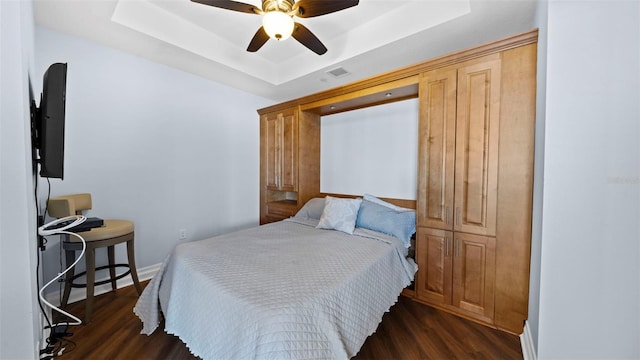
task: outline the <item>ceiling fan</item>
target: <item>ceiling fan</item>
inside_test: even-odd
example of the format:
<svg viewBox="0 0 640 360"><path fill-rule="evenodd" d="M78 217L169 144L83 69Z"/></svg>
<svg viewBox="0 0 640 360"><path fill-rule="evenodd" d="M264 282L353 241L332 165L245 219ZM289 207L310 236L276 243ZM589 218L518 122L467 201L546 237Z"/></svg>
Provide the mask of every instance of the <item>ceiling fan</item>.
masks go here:
<svg viewBox="0 0 640 360"><path fill-rule="evenodd" d="M303 45L319 55L326 53L327 49L324 45L311 31L301 24L293 20L293 16L304 18L320 16L358 5L360 0L262 0L262 10L251 4L228 0L190 0L193 2L234 11L252 14L263 15L263 25L258 30L252 39L247 49L250 52L256 52L271 38L277 40L286 40L290 35Z"/></svg>

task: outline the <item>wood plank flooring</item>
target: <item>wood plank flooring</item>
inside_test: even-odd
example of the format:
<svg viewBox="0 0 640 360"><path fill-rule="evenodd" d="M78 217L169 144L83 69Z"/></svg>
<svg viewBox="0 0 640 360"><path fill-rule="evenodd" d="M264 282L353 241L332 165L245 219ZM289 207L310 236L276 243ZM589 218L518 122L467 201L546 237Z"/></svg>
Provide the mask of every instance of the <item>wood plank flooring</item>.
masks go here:
<svg viewBox="0 0 640 360"><path fill-rule="evenodd" d="M415 302L402 296L398 302L384 317L376 332L368 338L355 359L361 360L372 359L523 359L519 338L469 321ZM132 310L137 300L137 294L132 286L97 297L94 306L93 320L90 324L70 327L68 331L75 334L69 338L76 345L66 344L65 352L58 358L66 360L79 359L121 359L125 360L186 359L196 359L181 340L162 331L163 325L150 336L140 335L141 323ZM84 301L69 305L68 310L82 318L84 314Z"/></svg>

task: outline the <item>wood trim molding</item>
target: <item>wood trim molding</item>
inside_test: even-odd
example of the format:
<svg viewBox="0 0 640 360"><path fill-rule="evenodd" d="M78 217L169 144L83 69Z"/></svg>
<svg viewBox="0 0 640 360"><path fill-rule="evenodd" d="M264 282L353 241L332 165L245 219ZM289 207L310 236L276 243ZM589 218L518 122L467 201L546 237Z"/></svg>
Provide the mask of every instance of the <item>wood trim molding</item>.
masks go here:
<svg viewBox="0 0 640 360"><path fill-rule="evenodd" d="M538 28L530 31L518 34L502 39L435 58L416 64L371 77L355 82L335 88L288 101L256 110L261 115L276 111L280 111L287 108L304 105L316 102L322 102L328 99L382 85L391 82L418 75L424 72L439 68L510 49L534 43L536 43L538 38Z"/></svg>
<svg viewBox="0 0 640 360"><path fill-rule="evenodd" d="M406 199L386 198L379 198L384 201L388 202L397 206L412 209L416 209L416 205L417 201L415 200ZM362 195L343 194L329 193L320 193L317 197L323 197L328 196L344 198L362 198Z"/></svg>
<svg viewBox="0 0 640 360"><path fill-rule="evenodd" d="M353 110L364 107L377 105L414 98L418 98L418 86L419 78L417 75L404 78L346 94L328 98L299 106L301 111L307 111L321 115L326 115Z"/></svg>

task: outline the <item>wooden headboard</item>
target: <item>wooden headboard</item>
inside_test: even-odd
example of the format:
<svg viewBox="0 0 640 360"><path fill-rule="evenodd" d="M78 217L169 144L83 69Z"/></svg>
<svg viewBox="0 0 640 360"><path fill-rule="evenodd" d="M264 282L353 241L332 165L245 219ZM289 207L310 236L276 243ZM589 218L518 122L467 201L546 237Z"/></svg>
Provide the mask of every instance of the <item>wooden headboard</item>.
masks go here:
<svg viewBox="0 0 640 360"><path fill-rule="evenodd" d="M416 209L417 205L417 201L415 200L399 199L379 197L381 199L385 201L404 208ZM331 193L322 193L317 196L320 197L329 196L347 198L353 198L362 197L362 195L335 194Z"/></svg>

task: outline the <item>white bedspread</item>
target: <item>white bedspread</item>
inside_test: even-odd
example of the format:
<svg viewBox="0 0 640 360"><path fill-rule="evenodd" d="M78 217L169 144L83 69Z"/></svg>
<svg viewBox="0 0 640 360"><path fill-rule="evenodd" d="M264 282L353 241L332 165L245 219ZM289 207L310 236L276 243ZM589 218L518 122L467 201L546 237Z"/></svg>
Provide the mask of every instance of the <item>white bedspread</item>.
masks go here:
<svg viewBox="0 0 640 360"><path fill-rule="evenodd" d="M405 258L402 243L393 237L357 228L355 236L332 230L318 230L313 227L318 221L287 220L207 239L179 245L164 262L160 270L144 291L134 309L143 322L143 334L151 334L160 322L160 306L165 318L165 332L176 335L186 343L192 353L204 359L342 359L354 356L369 335L375 331L384 314L396 301L403 288L410 284L417 268L414 262Z"/></svg>

